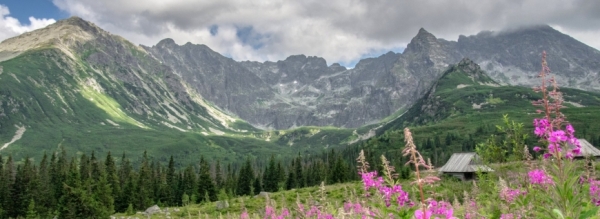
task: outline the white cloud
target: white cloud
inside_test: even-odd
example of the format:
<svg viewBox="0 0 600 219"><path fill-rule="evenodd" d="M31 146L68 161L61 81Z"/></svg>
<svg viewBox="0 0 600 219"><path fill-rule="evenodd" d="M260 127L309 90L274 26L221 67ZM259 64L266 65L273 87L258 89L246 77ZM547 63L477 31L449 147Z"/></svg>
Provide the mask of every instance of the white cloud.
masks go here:
<svg viewBox="0 0 600 219"><path fill-rule="evenodd" d="M600 13L600 0L504 0L490 1L468 0L445 1L441 0L315 0L295 1L273 0L258 1L236 0L175 0L171 1L157 0L148 0L141 2L134 0L52 0L60 9L94 22L101 27L140 44L153 45L165 38L173 38L179 45L188 42L206 45L219 52L238 60L279 60L295 54L317 55L326 58L329 63L337 62L350 63L373 51L381 51L404 47L417 32L419 28L423 27L438 37L456 40L460 34L469 35L484 30L496 30L523 25L536 24L549 24L595 48L600 48ZM218 32L213 36L209 29L218 25ZM245 31L242 35L251 36L245 39L237 36L240 29Z"/></svg>
<svg viewBox="0 0 600 219"><path fill-rule="evenodd" d="M41 18L43 19L38 19L34 17L29 17L30 25L25 25L21 24L16 18L9 16L10 14L9 8L3 5L0 5L0 41L26 32L44 27L55 22L55 19L49 19Z"/></svg>

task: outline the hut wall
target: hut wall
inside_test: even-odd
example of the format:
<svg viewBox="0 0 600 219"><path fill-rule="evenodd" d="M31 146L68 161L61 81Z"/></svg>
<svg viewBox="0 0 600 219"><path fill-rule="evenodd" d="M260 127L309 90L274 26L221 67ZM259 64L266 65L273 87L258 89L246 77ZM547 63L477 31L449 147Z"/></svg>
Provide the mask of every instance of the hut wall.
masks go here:
<svg viewBox="0 0 600 219"><path fill-rule="evenodd" d="M452 172L448 172L446 173L445 173L464 181L465 179L465 175L464 173Z"/></svg>

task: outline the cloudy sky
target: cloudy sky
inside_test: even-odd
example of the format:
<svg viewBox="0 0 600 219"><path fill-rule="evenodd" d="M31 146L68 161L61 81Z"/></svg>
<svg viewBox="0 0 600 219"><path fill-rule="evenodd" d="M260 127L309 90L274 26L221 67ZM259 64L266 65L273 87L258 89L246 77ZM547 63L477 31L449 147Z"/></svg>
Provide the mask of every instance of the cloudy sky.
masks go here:
<svg viewBox="0 0 600 219"><path fill-rule="evenodd" d="M378 56L388 51L401 52L421 26L441 39L456 40L460 34L471 35L483 30L495 30L533 24L547 24L595 48L600 50L600 1L594 0L407 0L306 0L291 1L271 0L256 1L238 0L66 0L1 0L0 5L0 40L47 25L56 21L75 15L95 23L101 28L122 36L137 44L152 45L165 38L173 38L179 45L188 42L207 45L217 52L238 60L274 61L296 54L314 55L326 58L329 64L337 62L350 67L361 58Z"/></svg>

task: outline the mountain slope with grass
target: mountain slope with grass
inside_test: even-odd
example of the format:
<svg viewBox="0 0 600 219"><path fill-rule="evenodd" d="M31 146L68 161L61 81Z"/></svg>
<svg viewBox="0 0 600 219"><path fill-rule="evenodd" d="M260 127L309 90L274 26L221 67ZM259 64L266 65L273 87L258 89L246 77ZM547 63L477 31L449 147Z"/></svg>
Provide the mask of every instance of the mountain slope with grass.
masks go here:
<svg viewBox="0 0 600 219"><path fill-rule="evenodd" d="M474 151L477 144L484 142L492 135L503 136L502 132L498 131L497 125L506 126L503 121L503 116L508 115L510 121L524 124L525 130L532 130L532 119L542 116L536 113L536 109L531 102L542 98L541 94L535 92L530 88L518 86L502 86L493 80L475 63L468 59L464 59L448 68L443 74L430 88L427 93L401 116L382 125L377 131L377 136L373 138L350 147L346 152L356 154L362 147L374 155L386 153L400 158L403 145L403 130L406 126L411 128L416 142L425 156L432 158L432 162L437 165L442 165L454 152ZM588 122L600 120L600 94L576 89L560 88L563 93L565 101L563 112L568 120L578 130L577 137L586 139L600 146L600 124ZM531 148L535 143L532 133L525 133L529 135L528 144Z"/></svg>
<svg viewBox="0 0 600 219"><path fill-rule="evenodd" d="M111 151L116 154L124 153L140 155L143 151L165 162L171 154L183 162L200 155L232 162L249 155L292 154L299 151L303 146L297 144L293 147L279 138L290 138L284 132L273 136L270 142L266 133L222 111L206 100L168 66L162 64L143 49L118 36L113 35L82 19L74 17L4 41L0 45L0 128L1 153L21 158L29 156L39 158L44 151L52 152L64 146L70 153ZM319 150L319 144L308 150Z"/></svg>

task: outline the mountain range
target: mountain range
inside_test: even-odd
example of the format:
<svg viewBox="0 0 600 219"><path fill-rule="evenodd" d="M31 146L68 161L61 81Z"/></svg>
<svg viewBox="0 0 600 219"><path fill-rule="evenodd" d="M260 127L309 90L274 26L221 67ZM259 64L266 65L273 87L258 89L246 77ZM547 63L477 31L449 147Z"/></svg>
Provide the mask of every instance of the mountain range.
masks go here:
<svg viewBox="0 0 600 219"><path fill-rule="evenodd" d="M162 157L169 153L182 159L200 153L233 161L249 154L281 153L316 150L348 144L371 137L375 128L383 122L398 121L416 121L400 115L407 113L415 117L414 106L425 100L448 69L457 65L486 71L480 76L491 86L532 86L537 84L536 74L540 66L540 52L548 51L548 61L561 86L595 92L600 91L600 52L545 25L498 32L482 32L473 36L460 36L457 41L446 41L421 28L402 53L389 52L378 57L360 60L353 69L348 69L335 63L328 65L325 59L313 56L295 55L276 62L237 61L226 57L203 45L188 44L178 45L171 39L165 39L152 46L136 45L78 17L73 17L4 41L0 45L0 143L6 142L1 151L23 156L39 156L41 151L65 147L80 151L121 151L138 152L151 149L151 155Z"/></svg>
<svg viewBox="0 0 600 219"><path fill-rule="evenodd" d="M143 47L154 57L170 67L205 98L226 111L236 115L253 125L265 129L285 129L303 126L329 126L353 128L376 123L400 110L406 109L419 99L449 65L454 64L467 57L483 67L494 80L506 85L532 86L537 83L536 75L540 68L540 54L544 49L549 53L548 61L562 86L600 92L600 52L545 25L500 32L482 32L474 36L460 36L456 42L439 39L424 29L420 30L401 54L390 52L375 58L360 60L352 70L335 63L328 66L326 60L319 57L300 55L291 56L284 60L273 62L234 61L215 52L206 46L188 43L180 46L170 39L163 40L153 47Z"/></svg>

